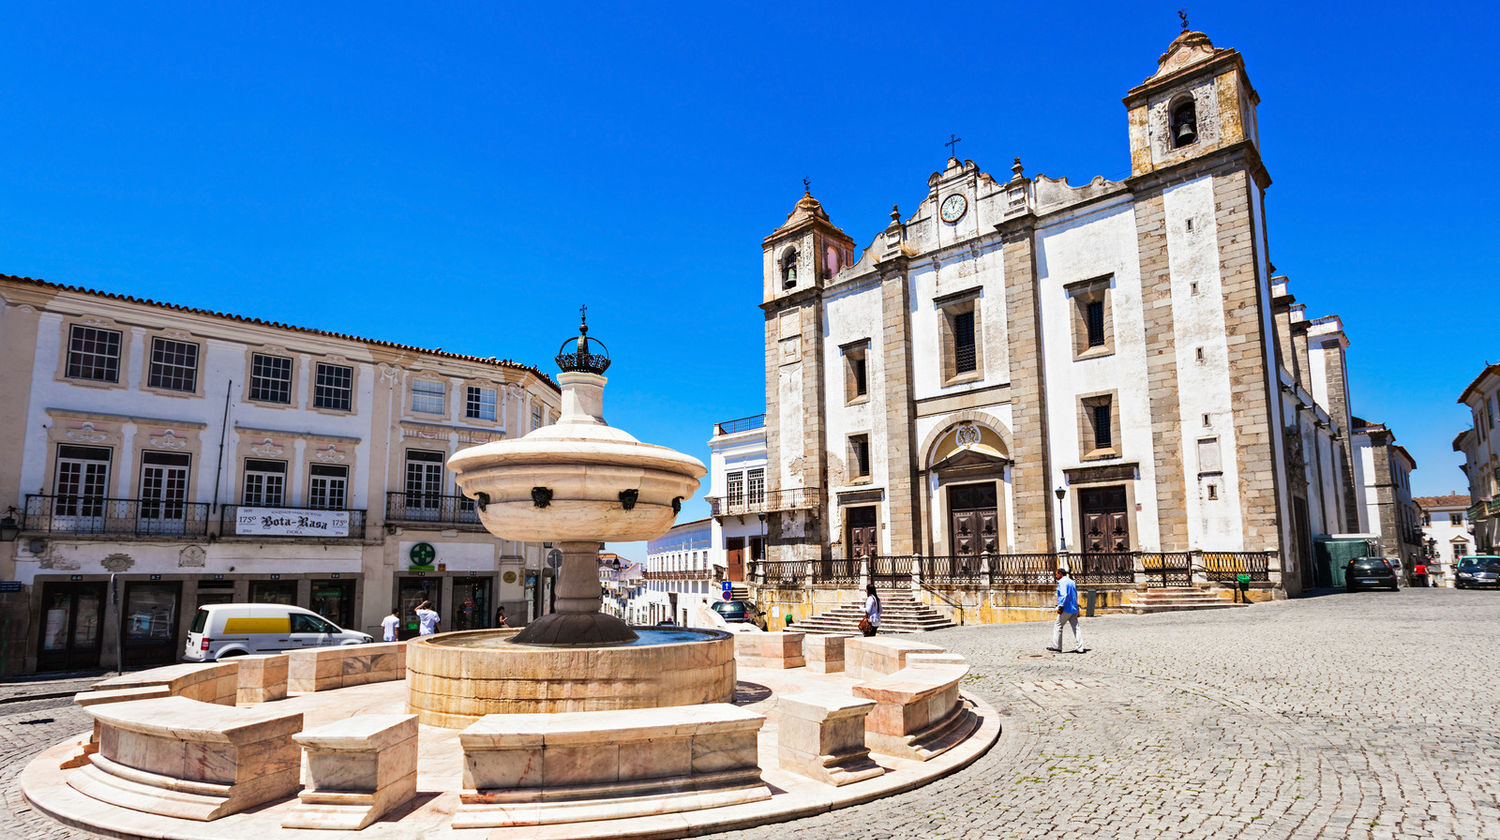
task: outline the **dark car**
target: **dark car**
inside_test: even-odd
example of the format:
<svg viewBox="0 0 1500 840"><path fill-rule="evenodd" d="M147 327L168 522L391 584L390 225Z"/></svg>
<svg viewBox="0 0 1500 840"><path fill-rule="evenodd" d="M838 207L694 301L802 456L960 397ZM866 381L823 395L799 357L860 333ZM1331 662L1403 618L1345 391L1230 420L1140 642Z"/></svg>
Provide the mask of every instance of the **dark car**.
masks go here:
<svg viewBox="0 0 1500 840"><path fill-rule="evenodd" d="M712 609L716 612L728 623L749 623L763 630L767 627L764 619L753 603L741 600L730 600L712 602Z"/></svg>
<svg viewBox="0 0 1500 840"><path fill-rule="evenodd" d="M1485 556L1471 556L1462 558L1455 571L1455 586L1461 589L1475 587L1500 587L1500 558Z"/></svg>
<svg viewBox="0 0 1500 840"><path fill-rule="evenodd" d="M1345 571L1347 591L1352 591L1363 588L1386 588L1396 592L1399 587L1397 575L1390 560L1380 557L1361 557L1349 561Z"/></svg>

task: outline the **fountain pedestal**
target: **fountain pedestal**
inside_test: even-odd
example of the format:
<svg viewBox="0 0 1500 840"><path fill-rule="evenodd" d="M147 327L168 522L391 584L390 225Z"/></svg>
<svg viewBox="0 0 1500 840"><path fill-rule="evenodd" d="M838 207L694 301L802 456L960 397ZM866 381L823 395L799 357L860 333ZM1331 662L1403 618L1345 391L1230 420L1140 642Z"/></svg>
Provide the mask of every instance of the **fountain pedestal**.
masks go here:
<svg viewBox="0 0 1500 840"><path fill-rule="evenodd" d="M515 643L549 645L613 644L637 640L638 636L625 622L614 616L601 613L602 595L597 568L599 542L564 541L560 545L563 557L559 576L556 582L556 611L530 622L512 639Z"/></svg>

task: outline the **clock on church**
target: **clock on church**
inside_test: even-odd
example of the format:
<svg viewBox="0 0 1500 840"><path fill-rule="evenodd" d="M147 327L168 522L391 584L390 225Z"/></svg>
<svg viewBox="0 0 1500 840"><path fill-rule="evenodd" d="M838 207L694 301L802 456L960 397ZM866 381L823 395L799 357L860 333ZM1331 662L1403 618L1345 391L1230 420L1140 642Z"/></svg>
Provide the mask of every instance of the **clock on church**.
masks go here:
<svg viewBox="0 0 1500 840"><path fill-rule="evenodd" d="M967 200L962 194L952 194L942 202L940 213L942 220L949 223L953 223L964 217L967 207Z"/></svg>

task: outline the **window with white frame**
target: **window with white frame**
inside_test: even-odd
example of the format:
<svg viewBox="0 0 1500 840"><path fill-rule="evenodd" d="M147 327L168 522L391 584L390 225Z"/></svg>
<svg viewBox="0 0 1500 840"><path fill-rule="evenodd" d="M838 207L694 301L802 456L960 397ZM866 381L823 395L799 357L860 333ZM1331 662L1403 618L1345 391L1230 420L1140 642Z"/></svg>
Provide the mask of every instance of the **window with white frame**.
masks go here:
<svg viewBox="0 0 1500 840"><path fill-rule="evenodd" d="M497 415L497 391L493 389L474 386L467 386L466 391L466 418L490 421L495 420Z"/></svg>
<svg viewBox="0 0 1500 840"><path fill-rule="evenodd" d="M315 373L314 408L346 412L352 410L352 392L353 370L350 366L326 363L317 363Z"/></svg>
<svg viewBox="0 0 1500 840"><path fill-rule="evenodd" d="M731 507L736 507L744 504L745 496L745 474L741 471L726 474L726 496L727 504Z"/></svg>
<svg viewBox="0 0 1500 840"><path fill-rule="evenodd" d="M434 414L444 414L445 390L444 383L430 380L417 379L412 381L412 411L416 412Z"/></svg>
<svg viewBox="0 0 1500 840"><path fill-rule="evenodd" d="M291 403L292 358L256 353L252 357L249 393L249 399L262 402L285 404Z"/></svg>
<svg viewBox="0 0 1500 840"><path fill-rule="evenodd" d="M279 507L285 504L286 462L261 459L246 459L245 464L241 505L256 507Z"/></svg>
<svg viewBox="0 0 1500 840"><path fill-rule="evenodd" d="M71 378L115 383L119 381L119 368L121 349L121 335L119 331L76 325L70 331L66 376Z"/></svg>
<svg viewBox="0 0 1500 840"><path fill-rule="evenodd" d="M71 445L58 446L54 490L55 498L53 509L54 515L64 517L98 517L103 515L112 454L109 448Z"/></svg>
<svg viewBox="0 0 1500 840"><path fill-rule="evenodd" d="M765 502L765 471L763 467L748 469L746 475L746 500L751 505L759 505Z"/></svg>
<svg viewBox="0 0 1500 840"><path fill-rule="evenodd" d="M308 507L315 509L341 510L347 507L348 467L340 465L312 464L310 470Z"/></svg>
<svg viewBox="0 0 1500 840"><path fill-rule="evenodd" d="M543 410L541 405L533 405L531 413L531 430L539 429L543 423Z"/></svg>
<svg viewBox="0 0 1500 840"><path fill-rule="evenodd" d="M152 340L151 360L148 378L148 387L167 390L190 392L196 391L199 351L198 344L157 337Z"/></svg>

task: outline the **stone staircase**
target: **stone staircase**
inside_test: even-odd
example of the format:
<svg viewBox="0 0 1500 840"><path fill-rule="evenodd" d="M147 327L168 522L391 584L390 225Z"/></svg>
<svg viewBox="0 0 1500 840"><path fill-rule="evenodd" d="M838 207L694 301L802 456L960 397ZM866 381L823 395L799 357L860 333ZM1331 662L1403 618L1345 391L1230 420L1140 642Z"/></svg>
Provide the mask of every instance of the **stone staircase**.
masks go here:
<svg viewBox="0 0 1500 840"><path fill-rule="evenodd" d="M731 583L732 600L751 601L751 594L744 584L738 583Z"/></svg>
<svg viewBox="0 0 1500 840"><path fill-rule="evenodd" d="M880 591L882 622L880 628L881 634L908 634L948 628L957 626L936 609L916 601L907 590ZM862 594L857 602L846 603L834 609L797 623L790 629L810 633L858 633L858 624L863 615L864 598Z"/></svg>
<svg viewBox="0 0 1500 840"><path fill-rule="evenodd" d="M1135 592L1132 597L1125 602L1124 606L1136 614L1146 614L1166 612L1213 609L1227 609L1247 607L1249 603L1237 603L1229 599L1222 598L1213 592L1193 587L1169 587L1165 588L1151 588Z"/></svg>

